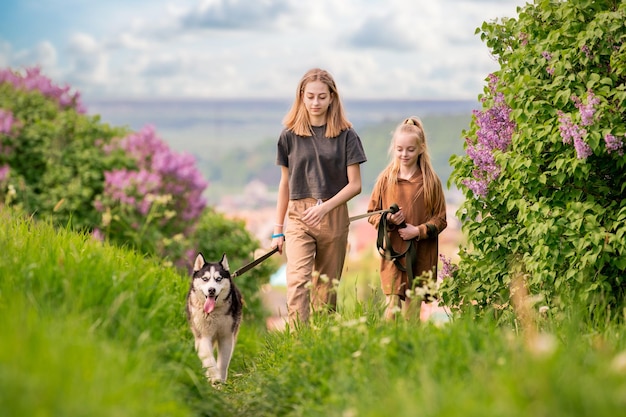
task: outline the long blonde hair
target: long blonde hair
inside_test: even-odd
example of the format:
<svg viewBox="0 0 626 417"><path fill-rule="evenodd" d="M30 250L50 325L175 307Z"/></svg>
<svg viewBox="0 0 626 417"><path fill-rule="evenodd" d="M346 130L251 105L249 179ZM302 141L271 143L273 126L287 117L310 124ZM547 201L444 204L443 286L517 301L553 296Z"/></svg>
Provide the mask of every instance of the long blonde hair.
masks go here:
<svg viewBox="0 0 626 417"><path fill-rule="evenodd" d="M346 117L334 79L326 70L315 68L306 72L300 81L296 90L295 99L291 108L284 118L283 123L285 127L291 130L296 134L302 136L312 136L312 128L308 112L304 105L303 98L305 87L309 82L316 81L320 81L327 85L332 99L326 115L326 131L325 136L329 138L338 136L340 132L353 126Z"/></svg>
<svg viewBox="0 0 626 417"><path fill-rule="evenodd" d="M398 125L394 131L388 152L390 156L390 162L381 173L378 178L382 186L394 194L397 187L400 164L394 156L395 144L396 137L401 133L409 133L414 135L417 147L421 152L418 157L417 164L423 176L424 191L424 200L427 213L431 216L435 214L434 211L440 206L440 202L445 198L442 192L441 181L433 169L429 154L423 125L420 119L415 116L411 116Z"/></svg>

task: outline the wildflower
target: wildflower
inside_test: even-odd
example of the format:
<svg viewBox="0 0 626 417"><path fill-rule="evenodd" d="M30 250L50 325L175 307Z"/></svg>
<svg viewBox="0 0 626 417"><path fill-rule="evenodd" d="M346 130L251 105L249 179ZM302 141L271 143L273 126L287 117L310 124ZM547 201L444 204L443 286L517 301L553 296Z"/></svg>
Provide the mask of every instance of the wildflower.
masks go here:
<svg viewBox="0 0 626 417"><path fill-rule="evenodd" d="M549 75L553 76L555 74L555 70L554 67L547 67L546 70L549 74Z"/></svg>
<svg viewBox="0 0 626 417"><path fill-rule="evenodd" d="M543 58L547 60L548 61L550 61L552 58L552 56L550 52L546 51L542 52L542 54Z"/></svg>
<svg viewBox="0 0 626 417"><path fill-rule="evenodd" d="M623 351L614 357L611 363L611 369L617 373L624 374L626 374L626 351Z"/></svg>
<svg viewBox="0 0 626 417"><path fill-rule="evenodd" d="M360 323L359 320L355 319L350 319L352 320L349 320L342 322L342 326L348 328L356 326Z"/></svg>
<svg viewBox="0 0 626 417"><path fill-rule="evenodd" d="M402 309L398 306L394 306L391 310L392 314L397 314L401 313Z"/></svg>
<svg viewBox="0 0 626 417"><path fill-rule="evenodd" d="M540 333L531 337L527 340L527 344L529 351L533 354L538 357L546 357L552 355L556 349L557 345L557 341L555 337L551 334L545 333Z"/></svg>
<svg viewBox="0 0 626 417"><path fill-rule="evenodd" d="M107 227L110 225L112 218L111 210L109 209L107 209L102 215L102 225L103 227Z"/></svg>
<svg viewBox="0 0 626 417"><path fill-rule="evenodd" d="M549 307L547 306L540 306L538 310L541 315L545 315L549 310Z"/></svg>

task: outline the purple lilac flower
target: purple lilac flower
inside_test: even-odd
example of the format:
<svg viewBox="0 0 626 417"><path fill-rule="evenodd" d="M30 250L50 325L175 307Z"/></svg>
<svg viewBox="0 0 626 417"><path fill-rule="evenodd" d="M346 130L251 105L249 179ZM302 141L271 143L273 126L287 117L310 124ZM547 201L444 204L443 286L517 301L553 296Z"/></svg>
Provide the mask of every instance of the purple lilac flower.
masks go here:
<svg viewBox="0 0 626 417"><path fill-rule="evenodd" d="M24 75L15 72L9 69L0 69L0 83L6 82L11 84L15 87L24 89L28 91L37 90L41 92L44 96L51 98L57 101L62 108L75 108L77 112L85 114L86 110L81 101L80 93L76 92L71 95L69 86L60 87L53 84L50 79L41 74L41 70L36 67L32 68L27 68Z"/></svg>
<svg viewBox="0 0 626 417"><path fill-rule="evenodd" d="M9 174L10 168L8 164L4 164L6 165L0 166L0 182L3 181L8 178Z"/></svg>
<svg viewBox="0 0 626 417"><path fill-rule="evenodd" d="M9 134L14 123L14 119L13 114L10 110L0 109L0 134Z"/></svg>
<svg viewBox="0 0 626 417"><path fill-rule="evenodd" d="M555 69L552 67L547 67L546 70L549 74L549 75L553 76L555 73Z"/></svg>
<svg viewBox="0 0 626 417"><path fill-rule="evenodd" d="M446 278L452 278L454 273L454 272L458 270L458 266L453 264L449 258L442 254L440 254L439 257L442 263L442 268L438 271L438 275L437 279L441 281Z"/></svg>
<svg viewBox="0 0 626 417"><path fill-rule="evenodd" d="M558 110L560 127L559 128L561 137L564 144L571 144L573 143L577 153L577 157L580 159L585 159L593 153L589 145L585 142L583 138L587 133L586 129L580 127L572 122L571 117Z"/></svg>
<svg viewBox="0 0 626 417"><path fill-rule="evenodd" d="M616 152L620 156L624 155L623 148L624 143L622 139L618 138L611 134L606 134L604 138L606 147L608 153Z"/></svg>
<svg viewBox="0 0 626 417"><path fill-rule="evenodd" d="M189 154L179 154L172 152L166 143L157 137L152 126L147 126L138 132L129 135L104 147L106 152L110 152L116 148L124 149L136 162L140 172L126 171L116 171L108 173L106 193L116 200L135 206L140 213L147 214L153 201L145 198L147 194L160 195L170 195L174 197L174 208L179 214L181 220L186 221L196 218L206 207L206 202L202 195L208 184L196 167L195 159Z"/></svg>
<svg viewBox="0 0 626 417"><path fill-rule="evenodd" d="M589 156L593 154L592 150L591 149L587 143L586 143L581 137L574 138L574 145L577 155L578 159L585 159Z"/></svg>
<svg viewBox="0 0 626 417"><path fill-rule="evenodd" d="M586 45L582 45L580 49L584 52L587 58L589 58L591 57L591 53L590 48Z"/></svg>
<svg viewBox="0 0 626 417"><path fill-rule="evenodd" d="M497 150L505 152L510 144L516 125L510 118L510 107L506 104L503 93L496 92L498 77L491 73L488 79L488 85L493 97L493 103L491 107L482 111L475 110L473 113L478 129L476 133L477 138L475 143L467 137L466 142L466 152L476 167L473 173L474 178L463 181L462 184L466 185L475 195L483 197L487 195L488 184L499 177L501 169L497 164L493 152Z"/></svg>
<svg viewBox="0 0 626 417"><path fill-rule="evenodd" d="M588 90L587 101L583 104L581 100L577 96L572 96L572 99L579 110L581 117L581 123L583 126L587 126L593 123L595 112L595 106L600 103L599 98L594 95L593 91Z"/></svg>
<svg viewBox="0 0 626 417"><path fill-rule="evenodd" d="M571 117L559 110L557 113L559 117L559 128L561 137L564 144L569 144L581 141L583 136L588 132L583 128L580 127L572 121Z"/></svg>
<svg viewBox="0 0 626 417"><path fill-rule="evenodd" d="M484 179L466 179L462 181L462 184L468 188L472 191L474 195L484 198L487 196L488 188L488 182Z"/></svg>
<svg viewBox="0 0 626 417"><path fill-rule="evenodd" d="M92 237L96 240L102 242L104 242L104 234L99 228L95 228L92 232Z"/></svg>
<svg viewBox="0 0 626 417"><path fill-rule="evenodd" d="M521 34L520 32L519 39L521 42L522 47L523 46L526 46L528 43L528 34L523 32Z"/></svg>
<svg viewBox="0 0 626 417"><path fill-rule="evenodd" d="M552 56L550 52L546 51L542 52L542 54L543 58L547 60L548 61L550 61L552 58Z"/></svg>
<svg viewBox="0 0 626 417"><path fill-rule="evenodd" d="M105 193L114 200L124 204L135 205L137 195L144 196L159 187L160 183L160 178L157 174L151 173L145 170L135 171L124 170L105 171Z"/></svg>

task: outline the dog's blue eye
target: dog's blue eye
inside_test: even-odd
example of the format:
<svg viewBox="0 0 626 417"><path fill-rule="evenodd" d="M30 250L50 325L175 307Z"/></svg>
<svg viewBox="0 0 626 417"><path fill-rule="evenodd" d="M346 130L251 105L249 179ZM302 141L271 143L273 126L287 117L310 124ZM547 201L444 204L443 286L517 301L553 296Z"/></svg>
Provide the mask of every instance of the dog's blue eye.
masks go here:
<svg viewBox="0 0 626 417"><path fill-rule="evenodd" d="M220 281L224 278L220 277L217 277L215 278L216 282L222 282Z"/></svg>
<svg viewBox="0 0 626 417"><path fill-rule="evenodd" d="M209 280L209 278L203 276L202 279L204 282L208 282Z"/></svg>

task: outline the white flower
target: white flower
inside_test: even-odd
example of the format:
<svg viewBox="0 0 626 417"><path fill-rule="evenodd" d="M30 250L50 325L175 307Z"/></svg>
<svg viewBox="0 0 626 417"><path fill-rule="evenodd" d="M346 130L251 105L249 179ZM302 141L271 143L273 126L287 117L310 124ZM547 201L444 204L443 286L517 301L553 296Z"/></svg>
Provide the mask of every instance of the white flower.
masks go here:
<svg viewBox="0 0 626 417"><path fill-rule="evenodd" d="M622 374L626 374L626 351L623 351L614 357L611 363L611 369L616 372Z"/></svg>

